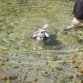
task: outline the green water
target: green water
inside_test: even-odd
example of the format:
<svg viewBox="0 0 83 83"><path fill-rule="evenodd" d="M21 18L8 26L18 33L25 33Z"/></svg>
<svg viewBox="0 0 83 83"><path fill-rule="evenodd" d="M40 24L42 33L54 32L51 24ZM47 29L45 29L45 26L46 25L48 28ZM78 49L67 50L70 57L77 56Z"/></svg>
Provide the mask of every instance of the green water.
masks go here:
<svg viewBox="0 0 83 83"><path fill-rule="evenodd" d="M75 79L76 80L78 81L76 83L80 81L72 75L75 75L74 70L70 65L68 62L71 50L72 52L73 50L76 54L79 51L83 52L83 46L82 48L83 42L83 30L82 28L74 29L67 33L63 31L64 27L65 27L69 26L73 18L72 12L74 3L72 0L0 0L0 75L5 74L12 74L17 76L17 79L13 79L15 80L10 79L10 83L75 83ZM49 24L48 28L46 29L50 35L50 39L49 39L45 42L38 42L34 40L31 38L33 33L36 30L43 27L44 25L45 24ZM0 83L4 83L7 81L5 80L0 80Z"/></svg>
<svg viewBox="0 0 83 83"><path fill-rule="evenodd" d="M18 52L19 53L26 53L31 49L35 46L34 45L36 46L34 42L36 42L29 37L31 37L33 32L37 29L42 28L46 23L49 24L49 28L48 26L47 31L49 32L50 36L51 34L56 35L58 31L62 30L65 27L69 25L71 21L73 16L72 17L73 2L71 1L63 0L65 1L57 0L59 1L55 0L38 0L34 1L36 0L30 1L32 0L26 1L28 0L20 1L22 0L16 1L18 0L13 0L12 2L9 0L8 1L4 0L0 0L0 53L5 53L9 54ZM54 45L56 45L55 43Z"/></svg>

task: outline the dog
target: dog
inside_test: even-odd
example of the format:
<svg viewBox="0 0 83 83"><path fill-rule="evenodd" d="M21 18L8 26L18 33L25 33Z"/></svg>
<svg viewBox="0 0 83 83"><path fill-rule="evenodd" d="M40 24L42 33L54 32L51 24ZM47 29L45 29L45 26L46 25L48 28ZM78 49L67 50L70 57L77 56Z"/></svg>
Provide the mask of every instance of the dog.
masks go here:
<svg viewBox="0 0 83 83"><path fill-rule="evenodd" d="M34 33L33 34L33 39L40 41L42 40L46 41L49 37L49 35L47 31L45 30L44 30L48 25L49 24L45 24L43 28L44 29L39 29Z"/></svg>

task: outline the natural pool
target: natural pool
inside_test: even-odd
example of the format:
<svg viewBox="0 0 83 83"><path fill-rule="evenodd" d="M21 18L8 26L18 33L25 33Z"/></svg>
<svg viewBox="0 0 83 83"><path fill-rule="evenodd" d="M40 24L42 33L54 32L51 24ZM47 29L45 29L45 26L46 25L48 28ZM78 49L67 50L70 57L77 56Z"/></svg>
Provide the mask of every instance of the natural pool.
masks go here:
<svg viewBox="0 0 83 83"><path fill-rule="evenodd" d="M74 29L69 32L64 32L63 29L68 26L69 26L73 17L72 13L73 7L74 2L71 0L43 0L11 0L0 0L0 61L1 71L0 78L2 78L3 74L9 74L17 76L17 78L15 79L10 79L10 83L76 83L81 83L81 81L77 78L73 76L75 74L73 70L75 69L71 67L68 61L70 56L70 55L74 55L74 53L81 53L82 56L83 49L83 45L82 47L83 41L83 28L78 28ZM44 25L45 24L49 24L48 28L46 29L49 33L50 35L50 39L45 42L38 42L34 40L31 38L32 34L35 30L43 27ZM1 80L1 83L4 83L4 80ZM77 63L78 65L80 64L78 63ZM4 78L6 78L5 75Z"/></svg>
<svg viewBox="0 0 83 83"><path fill-rule="evenodd" d="M32 48L33 46L34 41L29 37L31 37L33 32L37 29L42 28L46 23L49 24L49 28L48 26L47 31L48 31L50 35L54 35L56 36L58 31L62 30L65 27L69 25L70 25L70 24L72 17L72 10L73 4L72 6L73 2L71 1L59 1L61 0L57 1L58 0L54 1L49 1L51 0L45 1L47 0L43 1L39 2L40 1L31 1L27 2L27 4L24 2L12 1L14 2L2 0L0 4L1 8L0 18L0 22L1 26L0 33L1 34L0 37L1 44L0 45L0 52L9 53L15 50L15 52L18 48L18 51L26 50L26 51L30 48L28 47ZM68 3L70 4L65 4Z"/></svg>

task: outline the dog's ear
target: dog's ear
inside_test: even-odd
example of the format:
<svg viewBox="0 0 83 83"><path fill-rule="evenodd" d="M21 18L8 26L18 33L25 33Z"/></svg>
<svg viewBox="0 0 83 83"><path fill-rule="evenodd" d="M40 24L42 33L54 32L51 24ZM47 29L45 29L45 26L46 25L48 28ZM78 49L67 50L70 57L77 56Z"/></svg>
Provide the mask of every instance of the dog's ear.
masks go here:
<svg viewBox="0 0 83 83"><path fill-rule="evenodd" d="M49 37L49 34L46 32L45 31L45 36L48 37Z"/></svg>
<svg viewBox="0 0 83 83"><path fill-rule="evenodd" d="M33 37L31 38L36 39L37 35L38 34L33 34Z"/></svg>

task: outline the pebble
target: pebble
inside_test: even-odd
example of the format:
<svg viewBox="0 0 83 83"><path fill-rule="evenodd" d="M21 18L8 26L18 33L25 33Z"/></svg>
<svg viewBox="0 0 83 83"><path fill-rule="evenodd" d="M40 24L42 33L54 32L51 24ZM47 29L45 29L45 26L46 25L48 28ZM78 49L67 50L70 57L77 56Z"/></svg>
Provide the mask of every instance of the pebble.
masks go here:
<svg viewBox="0 0 83 83"><path fill-rule="evenodd" d="M0 63L0 67L5 65L5 63Z"/></svg>
<svg viewBox="0 0 83 83"><path fill-rule="evenodd" d="M16 79L18 77L14 75L12 75L11 75L4 74L0 75L0 80L4 80L7 79L8 76L10 79Z"/></svg>
<svg viewBox="0 0 83 83"><path fill-rule="evenodd" d="M69 60L70 63L74 63L75 61L75 59L71 58Z"/></svg>
<svg viewBox="0 0 83 83"><path fill-rule="evenodd" d="M81 75L83 75L83 69L75 69L75 73L80 76Z"/></svg>
<svg viewBox="0 0 83 83"><path fill-rule="evenodd" d="M77 59L82 60L83 60L83 55L79 55L78 54Z"/></svg>
<svg viewBox="0 0 83 83"><path fill-rule="evenodd" d="M75 80L74 83L83 83L83 80Z"/></svg>
<svg viewBox="0 0 83 83"><path fill-rule="evenodd" d="M58 60L56 61L55 62L62 65L66 64L65 63L65 61Z"/></svg>
<svg viewBox="0 0 83 83"><path fill-rule="evenodd" d="M63 70L63 68L57 67L55 68L58 70Z"/></svg>
<svg viewBox="0 0 83 83"><path fill-rule="evenodd" d="M19 68L19 66L14 66L13 69Z"/></svg>
<svg viewBox="0 0 83 83"><path fill-rule="evenodd" d="M27 75L28 73L27 71L24 75L23 80L26 80L27 79Z"/></svg>
<svg viewBox="0 0 83 83"><path fill-rule="evenodd" d="M66 76L66 78L71 79L73 78L73 75L69 75L71 76Z"/></svg>
<svg viewBox="0 0 83 83"><path fill-rule="evenodd" d="M4 57L0 57L0 61L9 61L9 59Z"/></svg>
<svg viewBox="0 0 83 83"><path fill-rule="evenodd" d="M74 68L78 68L78 66L74 64L72 64L70 65Z"/></svg>

